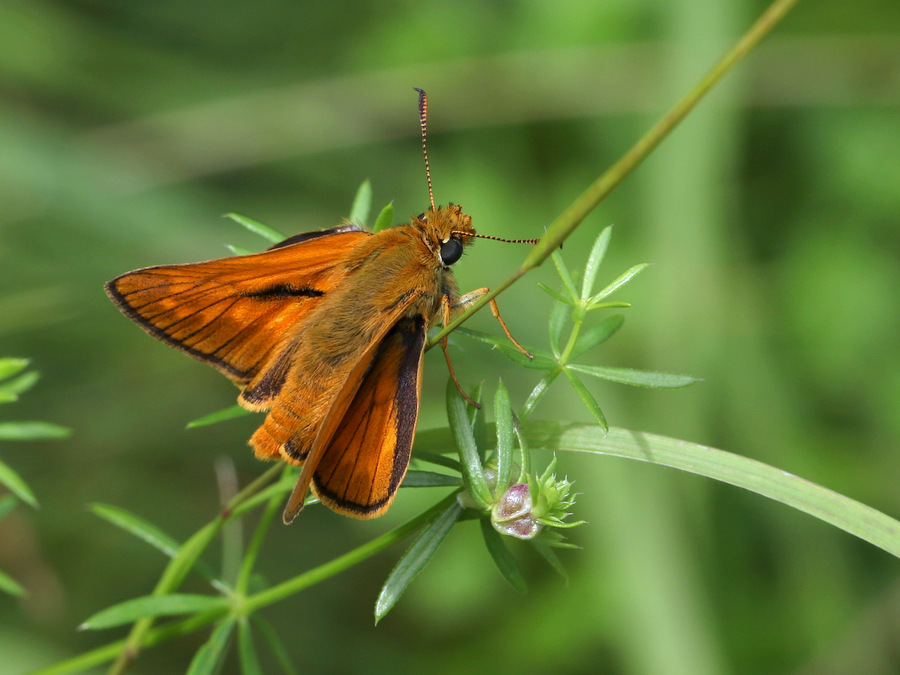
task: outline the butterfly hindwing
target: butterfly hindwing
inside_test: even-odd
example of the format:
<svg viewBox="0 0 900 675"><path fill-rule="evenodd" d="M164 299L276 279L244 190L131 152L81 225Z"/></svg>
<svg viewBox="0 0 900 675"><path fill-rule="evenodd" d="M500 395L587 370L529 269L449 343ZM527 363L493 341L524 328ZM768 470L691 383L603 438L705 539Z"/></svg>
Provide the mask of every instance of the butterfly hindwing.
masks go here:
<svg viewBox="0 0 900 675"><path fill-rule="evenodd" d="M380 515L389 507L407 470L418 413L423 354L426 336L425 323L421 316L400 321L382 340L369 368L313 473L313 489L322 502L335 511L358 518L371 518Z"/></svg>

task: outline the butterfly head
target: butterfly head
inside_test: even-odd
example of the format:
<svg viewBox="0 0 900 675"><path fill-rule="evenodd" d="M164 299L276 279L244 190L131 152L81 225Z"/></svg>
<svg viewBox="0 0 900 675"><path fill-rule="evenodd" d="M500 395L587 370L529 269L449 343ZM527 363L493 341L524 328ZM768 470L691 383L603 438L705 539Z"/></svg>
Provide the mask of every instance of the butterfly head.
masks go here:
<svg viewBox="0 0 900 675"><path fill-rule="evenodd" d="M421 230L427 247L437 258L443 267L448 267L459 260L465 247L476 234L472 224L471 217L464 213L459 205L450 204L446 207L440 206L431 209L421 214L413 220L413 225Z"/></svg>

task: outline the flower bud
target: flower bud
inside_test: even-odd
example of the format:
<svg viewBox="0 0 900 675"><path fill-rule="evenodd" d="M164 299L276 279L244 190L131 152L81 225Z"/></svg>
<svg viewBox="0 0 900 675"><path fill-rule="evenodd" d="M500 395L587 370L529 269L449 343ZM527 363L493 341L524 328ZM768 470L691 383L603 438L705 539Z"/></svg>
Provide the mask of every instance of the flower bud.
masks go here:
<svg viewBox="0 0 900 675"><path fill-rule="evenodd" d="M491 519L492 525L499 533L525 540L532 539L537 536L543 526L532 517L532 500L530 488L527 483L518 483L510 487L493 507L491 513Z"/></svg>

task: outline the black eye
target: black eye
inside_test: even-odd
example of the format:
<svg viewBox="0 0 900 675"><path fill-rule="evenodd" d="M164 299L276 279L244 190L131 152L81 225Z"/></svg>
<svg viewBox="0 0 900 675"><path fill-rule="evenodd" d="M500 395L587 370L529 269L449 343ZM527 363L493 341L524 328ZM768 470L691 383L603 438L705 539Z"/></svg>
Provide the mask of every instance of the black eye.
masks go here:
<svg viewBox="0 0 900 675"><path fill-rule="evenodd" d="M446 265L452 265L460 259L463 251L463 244L458 238L454 237L441 244L440 253L441 261Z"/></svg>

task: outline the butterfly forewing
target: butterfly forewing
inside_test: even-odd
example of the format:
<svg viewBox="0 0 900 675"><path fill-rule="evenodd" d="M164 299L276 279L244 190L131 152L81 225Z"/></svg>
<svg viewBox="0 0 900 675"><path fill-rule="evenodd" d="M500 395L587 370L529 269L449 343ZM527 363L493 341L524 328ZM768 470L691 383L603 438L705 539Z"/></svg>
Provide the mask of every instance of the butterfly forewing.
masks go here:
<svg viewBox="0 0 900 675"><path fill-rule="evenodd" d="M274 248L262 253L190 264L149 267L122 275L107 284L107 292L122 311L155 337L216 368L240 384L251 380L278 351L278 347L289 334L288 329L307 315L341 278L340 265L347 255L369 233L344 227L312 234L300 242Z"/></svg>

